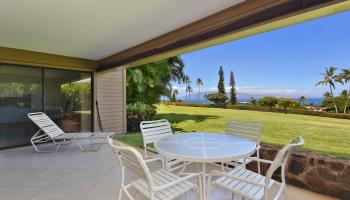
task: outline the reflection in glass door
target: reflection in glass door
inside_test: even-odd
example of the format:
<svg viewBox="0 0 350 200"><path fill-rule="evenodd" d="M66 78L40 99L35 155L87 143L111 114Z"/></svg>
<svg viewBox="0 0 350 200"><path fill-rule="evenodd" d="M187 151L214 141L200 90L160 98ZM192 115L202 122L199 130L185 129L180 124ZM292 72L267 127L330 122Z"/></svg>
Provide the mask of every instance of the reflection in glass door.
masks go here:
<svg viewBox="0 0 350 200"><path fill-rule="evenodd" d="M91 87L91 73L85 72L72 71L48 69L44 69L44 87L45 111L65 132L72 132L91 131L92 126L91 119L91 100L92 96Z"/></svg>
<svg viewBox="0 0 350 200"><path fill-rule="evenodd" d="M36 128L29 120L27 116L28 113L33 112L42 111L42 70L39 68L33 68L5 65L0 65L0 149L17 146L29 143L31 136L36 132Z"/></svg>

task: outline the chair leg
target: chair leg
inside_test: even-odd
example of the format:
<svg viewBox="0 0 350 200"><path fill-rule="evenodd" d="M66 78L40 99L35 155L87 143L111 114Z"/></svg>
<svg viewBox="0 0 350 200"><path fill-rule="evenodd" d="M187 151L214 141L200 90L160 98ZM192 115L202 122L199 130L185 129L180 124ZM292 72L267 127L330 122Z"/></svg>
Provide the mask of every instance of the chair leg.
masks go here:
<svg viewBox="0 0 350 200"><path fill-rule="evenodd" d="M261 174L260 163L260 161L257 161L258 173L259 174ZM259 148L257 151L257 158L260 159L260 157Z"/></svg>
<svg viewBox="0 0 350 200"><path fill-rule="evenodd" d="M285 186L284 190L283 194L284 192L284 200L287 200L288 198L286 186Z"/></svg>
<svg viewBox="0 0 350 200"><path fill-rule="evenodd" d="M90 139L90 145L98 145L97 148L84 148L84 146L80 143L78 139L77 138L76 142L78 145L81 151L85 152L92 151L98 151L100 150L107 139L108 138L104 138L104 140L100 143L95 143L91 140L93 139Z"/></svg>
<svg viewBox="0 0 350 200"><path fill-rule="evenodd" d="M33 142L32 143L32 144L34 148L36 151L36 152L41 153L54 153L58 151L61 145L62 144L56 144L56 148L53 150L52 151L48 150L40 150L37 145Z"/></svg>
<svg viewBox="0 0 350 200"><path fill-rule="evenodd" d="M121 185L121 188L119 189L118 200L121 200L122 198L123 190Z"/></svg>

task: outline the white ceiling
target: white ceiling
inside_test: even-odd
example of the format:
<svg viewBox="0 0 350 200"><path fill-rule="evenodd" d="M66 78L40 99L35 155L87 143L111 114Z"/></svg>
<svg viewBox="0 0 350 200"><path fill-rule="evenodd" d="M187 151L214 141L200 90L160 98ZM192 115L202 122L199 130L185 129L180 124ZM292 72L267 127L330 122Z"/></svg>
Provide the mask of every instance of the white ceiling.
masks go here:
<svg viewBox="0 0 350 200"><path fill-rule="evenodd" d="M16 48L49 53L89 59L101 59L156 37L180 27L243 1L244 0L1 0L0 5L0 46Z"/></svg>

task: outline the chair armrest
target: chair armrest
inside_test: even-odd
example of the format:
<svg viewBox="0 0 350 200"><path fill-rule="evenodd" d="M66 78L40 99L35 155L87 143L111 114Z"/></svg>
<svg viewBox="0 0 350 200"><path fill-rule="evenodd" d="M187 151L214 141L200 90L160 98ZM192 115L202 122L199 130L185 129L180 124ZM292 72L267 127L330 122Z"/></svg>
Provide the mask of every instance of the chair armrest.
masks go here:
<svg viewBox="0 0 350 200"><path fill-rule="evenodd" d="M177 180L166 184L158 187L154 187L153 189L154 191L158 191L168 188L181 182L183 182L195 177L198 176L199 179L199 176L202 174L200 173L194 173L189 175L188 175L184 177L182 177L179 179L177 179Z"/></svg>
<svg viewBox="0 0 350 200"><path fill-rule="evenodd" d="M155 157L148 159L145 160L146 163L148 163L157 161L161 161L163 164L164 160L161 156L155 156Z"/></svg>
<svg viewBox="0 0 350 200"><path fill-rule="evenodd" d="M209 176L223 176L231 178L237 180L247 183L258 186L264 187L268 186L267 185L263 183L259 183L255 181L244 179L243 178L232 175L229 174L221 171L214 170L209 173Z"/></svg>
<svg viewBox="0 0 350 200"><path fill-rule="evenodd" d="M264 163L271 164L274 162L269 160L263 159L262 159L255 157L248 157L250 158L246 158L253 161L263 162Z"/></svg>

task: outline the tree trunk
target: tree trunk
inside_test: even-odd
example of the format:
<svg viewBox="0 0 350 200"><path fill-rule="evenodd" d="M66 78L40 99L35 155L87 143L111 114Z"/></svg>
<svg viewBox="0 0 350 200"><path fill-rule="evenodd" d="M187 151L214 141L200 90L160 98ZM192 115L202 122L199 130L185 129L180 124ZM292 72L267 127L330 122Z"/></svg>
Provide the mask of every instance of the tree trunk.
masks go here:
<svg viewBox="0 0 350 200"><path fill-rule="evenodd" d="M336 104L335 101L332 88L331 87L330 85L330 90L332 98L333 103L336 111L336 114L339 115L338 109Z"/></svg>
<svg viewBox="0 0 350 200"><path fill-rule="evenodd" d="M199 85L198 96L197 102L199 103L200 91L200 87Z"/></svg>
<svg viewBox="0 0 350 200"><path fill-rule="evenodd" d="M347 106L349 102L350 93L350 89L349 87L348 93L346 97L346 101L344 109L344 114L346 114L347 108Z"/></svg>

